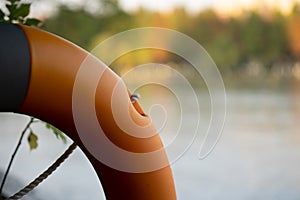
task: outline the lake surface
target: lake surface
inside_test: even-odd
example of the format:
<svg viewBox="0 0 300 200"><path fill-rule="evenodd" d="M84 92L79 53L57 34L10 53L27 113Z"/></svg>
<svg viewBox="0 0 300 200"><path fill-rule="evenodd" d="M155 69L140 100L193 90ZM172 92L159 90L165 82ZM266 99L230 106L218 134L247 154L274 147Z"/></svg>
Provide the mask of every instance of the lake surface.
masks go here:
<svg viewBox="0 0 300 200"><path fill-rule="evenodd" d="M198 118L198 113L190 102L191 95L186 94L186 99L183 105L189 113L185 115L186 121L181 125L186 135L181 136L179 142L175 135L168 133L177 129L180 119L175 113L180 113L176 107L177 102L161 93L155 95L157 101L163 102L171 107L166 112L159 107L152 107L151 114L155 117L154 122L166 129L162 134L164 142L171 145L175 138L178 146L193 143L190 147L172 166L179 199L240 200L300 200L300 194L300 112L300 91L299 86L294 84L284 89L227 89L227 109L226 122L220 140L212 152L205 159L199 160L200 147L203 137L202 126L207 126L209 119L209 110L200 100L200 111L201 117L199 129L195 140L191 140L191 133L194 133L194 119ZM49 178L24 199L54 199L58 200L105 199L100 183L88 161L79 149ZM59 141L42 124L34 124L33 129L39 137L39 146L37 150L30 151L27 142L24 141L9 176L9 180L5 189L6 194L12 194L32 180L49 166L68 146ZM1 172L5 170L20 133L28 120L28 117L11 114L0 114L0 121L1 143L0 150L0 166ZM148 111L147 105L156 103L144 93L140 101ZM171 122L162 123L161 116L169 116ZM201 100L202 94L200 90L197 97ZM172 154L172 149L167 153ZM218 105L214 106L218 111Z"/></svg>

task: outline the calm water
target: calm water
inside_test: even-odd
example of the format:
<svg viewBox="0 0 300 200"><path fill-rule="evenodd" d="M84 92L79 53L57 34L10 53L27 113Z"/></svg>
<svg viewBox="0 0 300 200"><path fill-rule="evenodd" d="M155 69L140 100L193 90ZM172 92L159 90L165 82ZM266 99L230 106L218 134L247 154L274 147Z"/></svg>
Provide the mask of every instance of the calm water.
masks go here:
<svg viewBox="0 0 300 200"><path fill-rule="evenodd" d="M294 85L285 90L267 89L227 89L227 112L226 123L221 138L213 152L203 160L198 160L198 155L202 136L200 127L199 134L192 146L179 160L172 165L179 199L240 200L300 200L300 130L300 91ZM34 191L26 199L54 199L59 200L94 199L105 199L101 186L92 168L79 149L57 171ZM5 192L9 194L13 193L31 180L49 166L68 146L59 141L41 125L35 124L34 131L39 135L39 149L30 152L28 145L24 142L12 169ZM1 144L0 157L0 167L2 171L6 168L10 155L14 148L18 137L28 118L19 115L1 114L0 119ZM189 102L190 97L187 93L185 105L189 111L188 119L183 126L186 132L186 140L190 140L189 128L193 127L191 123L197 116ZM167 133L176 127L178 118L173 117L170 123L165 123L168 130L161 134L165 143L172 143L173 136ZM201 120L200 124L205 126L209 117L206 107L201 108ZM153 121L160 126L162 115L157 114L157 118ZM178 111L174 107L167 115L175 116ZM155 112L160 112L159 106L150 110L155 117ZM160 100L169 99L160 94ZM172 103L164 102L172 107L177 103ZM149 101L143 104L149 104L154 102ZM186 142L183 137L182 144ZM201 93L198 94L201 100Z"/></svg>

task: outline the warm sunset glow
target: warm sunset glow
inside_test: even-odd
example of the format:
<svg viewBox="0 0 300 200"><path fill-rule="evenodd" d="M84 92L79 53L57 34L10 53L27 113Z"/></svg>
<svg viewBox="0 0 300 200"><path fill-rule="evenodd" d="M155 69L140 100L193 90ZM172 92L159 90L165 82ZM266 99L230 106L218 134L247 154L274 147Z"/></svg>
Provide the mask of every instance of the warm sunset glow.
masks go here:
<svg viewBox="0 0 300 200"><path fill-rule="evenodd" d="M300 2L299 0L221 0L217 1L214 1L213 9L214 8L220 14L224 16L238 16L249 10L257 10L262 13L269 10L276 10L280 11L284 14L288 14L292 10L293 6L296 2Z"/></svg>

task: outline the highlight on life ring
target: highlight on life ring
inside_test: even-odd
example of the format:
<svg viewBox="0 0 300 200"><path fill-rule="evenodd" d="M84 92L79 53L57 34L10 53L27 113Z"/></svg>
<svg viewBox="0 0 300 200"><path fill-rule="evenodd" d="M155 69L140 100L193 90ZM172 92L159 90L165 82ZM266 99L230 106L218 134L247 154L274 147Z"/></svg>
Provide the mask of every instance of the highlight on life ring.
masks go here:
<svg viewBox="0 0 300 200"><path fill-rule="evenodd" d="M0 89L3 95L0 99L0 112L13 112L33 116L49 123L55 126L67 134L71 139L75 141L89 159L96 172L103 187L104 192L107 199L141 199L145 200L162 199L167 200L176 199L176 194L173 177L169 162L161 140L150 120L145 114L136 100L130 101L130 95L121 78L96 58L92 56L86 51L67 41L50 33L22 25L0 24ZM90 76L99 76L96 83L92 82ZM83 62L86 67L81 67Z"/></svg>

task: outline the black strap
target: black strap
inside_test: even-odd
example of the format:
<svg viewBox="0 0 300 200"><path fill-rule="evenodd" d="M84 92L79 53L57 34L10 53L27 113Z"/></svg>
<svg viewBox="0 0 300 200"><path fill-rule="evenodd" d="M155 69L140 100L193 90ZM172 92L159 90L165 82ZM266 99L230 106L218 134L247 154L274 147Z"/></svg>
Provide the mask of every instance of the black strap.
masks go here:
<svg viewBox="0 0 300 200"><path fill-rule="evenodd" d="M14 112L18 110L23 102L28 88L30 76L30 50L26 36L22 29L18 25L0 23L0 112Z"/></svg>

